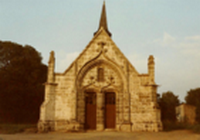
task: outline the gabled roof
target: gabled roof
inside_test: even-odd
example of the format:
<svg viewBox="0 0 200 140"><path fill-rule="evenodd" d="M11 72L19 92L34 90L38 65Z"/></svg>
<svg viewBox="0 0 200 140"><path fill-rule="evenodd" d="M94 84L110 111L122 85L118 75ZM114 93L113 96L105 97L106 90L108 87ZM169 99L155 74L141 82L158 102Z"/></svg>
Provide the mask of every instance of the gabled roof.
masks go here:
<svg viewBox="0 0 200 140"><path fill-rule="evenodd" d="M109 37L108 38L114 45L117 50L123 57L128 63L137 74L140 75L136 70L134 67L125 56L116 45L111 38L111 34L108 29L107 24L106 14L105 1L104 2L102 9L101 17L99 25L99 29L94 33L94 37L93 38L86 47L73 62L68 68L69 69L66 69L64 73L56 73L56 74L60 75L58 74L62 74L61 75L66 73L73 65L86 51L91 45L93 42L100 34L105 33L107 33L105 34Z"/></svg>
<svg viewBox="0 0 200 140"><path fill-rule="evenodd" d="M109 39L114 45L117 50L129 64L132 68L132 70L133 70L139 75L140 75L135 68L129 61L117 46L110 37L106 30L104 28L100 28L100 29L95 35L89 43L85 48L79 55L72 63L64 72L65 73L55 73L58 75L62 74L60 75L62 75L66 73L74 64L86 51L91 45L96 38L101 34L104 32L105 33L106 33L109 38Z"/></svg>

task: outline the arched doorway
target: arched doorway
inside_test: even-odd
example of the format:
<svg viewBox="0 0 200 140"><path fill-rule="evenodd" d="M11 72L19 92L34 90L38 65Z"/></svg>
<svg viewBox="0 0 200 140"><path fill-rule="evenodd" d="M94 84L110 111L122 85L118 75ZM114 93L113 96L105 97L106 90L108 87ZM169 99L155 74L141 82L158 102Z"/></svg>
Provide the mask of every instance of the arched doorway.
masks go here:
<svg viewBox="0 0 200 140"><path fill-rule="evenodd" d="M117 65L108 61L102 60L94 60L89 63L82 68L79 72L76 79L77 95L77 106L76 110L77 116L77 120L86 130L91 129L101 130L108 129L115 129L123 120L123 99L124 85L126 84L126 80L121 70ZM94 98L88 92L94 92L96 96L95 97L96 102L87 102L88 98ZM86 93L90 95L89 97L86 97ZM106 105L105 103L105 99L107 99ZM88 114L92 112L92 115ZM110 114L112 109L112 114ZM106 113L108 115L105 117ZM114 100L112 100L114 96ZM107 123L110 122L110 124Z"/></svg>
<svg viewBox="0 0 200 140"><path fill-rule="evenodd" d="M105 119L104 118L105 122L105 128L110 129L115 128L116 124L116 96L114 92L105 92L105 117L104 115Z"/></svg>
<svg viewBox="0 0 200 140"><path fill-rule="evenodd" d="M96 128L96 93L94 92L86 92L85 95L85 129L90 130L95 130Z"/></svg>

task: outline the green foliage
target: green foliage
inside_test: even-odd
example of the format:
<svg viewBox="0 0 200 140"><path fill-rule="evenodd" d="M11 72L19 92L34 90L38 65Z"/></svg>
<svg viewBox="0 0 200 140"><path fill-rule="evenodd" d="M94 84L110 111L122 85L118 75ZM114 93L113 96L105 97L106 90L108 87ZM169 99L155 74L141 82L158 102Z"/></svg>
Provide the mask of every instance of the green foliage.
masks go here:
<svg viewBox="0 0 200 140"><path fill-rule="evenodd" d="M196 120L199 124L200 122L200 88L195 88L197 89L191 89L191 90L187 92L187 96L185 98L186 103L192 105L196 107Z"/></svg>
<svg viewBox="0 0 200 140"><path fill-rule="evenodd" d="M9 42L4 42L0 41L0 90L0 122L24 123L25 122L33 123L37 122L39 114L39 108L43 100L44 96L44 86L42 85L46 80L47 70L47 66L41 63L42 58L40 54L32 47L27 45L23 47L23 46L15 43Z"/></svg>
<svg viewBox="0 0 200 140"><path fill-rule="evenodd" d="M176 121L176 117L175 108L177 106L181 103L180 102L178 98L178 96L176 96L170 91L163 93L161 98L158 99L158 102L161 109L161 120L164 121L169 121L174 122Z"/></svg>

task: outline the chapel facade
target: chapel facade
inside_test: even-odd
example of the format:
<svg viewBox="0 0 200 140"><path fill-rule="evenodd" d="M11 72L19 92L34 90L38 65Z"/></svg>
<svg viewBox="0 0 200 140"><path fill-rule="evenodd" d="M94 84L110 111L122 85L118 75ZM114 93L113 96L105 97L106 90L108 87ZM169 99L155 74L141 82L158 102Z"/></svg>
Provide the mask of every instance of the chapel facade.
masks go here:
<svg viewBox="0 0 200 140"><path fill-rule="evenodd" d="M48 76L47 81L45 84L45 98L40 110L40 118L38 122L38 131L42 132L47 131L76 131L93 130L102 131L106 130L125 131L153 131L157 132L162 130L162 123L160 117L160 111L157 102L157 85L154 79L154 58L151 54L148 59L148 73L144 74L140 74L128 60L111 39L111 34L108 29L106 16L105 1L103 6L98 30L94 33L94 37L92 39L83 51L73 63L69 67L64 73L55 73L54 69L55 67L55 59L53 50L50 54L48 65Z"/></svg>

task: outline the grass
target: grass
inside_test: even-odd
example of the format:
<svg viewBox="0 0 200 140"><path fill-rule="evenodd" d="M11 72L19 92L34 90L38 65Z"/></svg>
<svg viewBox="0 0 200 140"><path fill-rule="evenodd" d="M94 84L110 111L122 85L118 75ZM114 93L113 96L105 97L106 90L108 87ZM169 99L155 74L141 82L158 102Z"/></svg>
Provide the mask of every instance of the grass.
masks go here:
<svg viewBox="0 0 200 140"><path fill-rule="evenodd" d="M35 131L37 127L37 125L35 124L0 124L0 134L11 134L20 133L25 131L29 129L31 130L29 131Z"/></svg>

